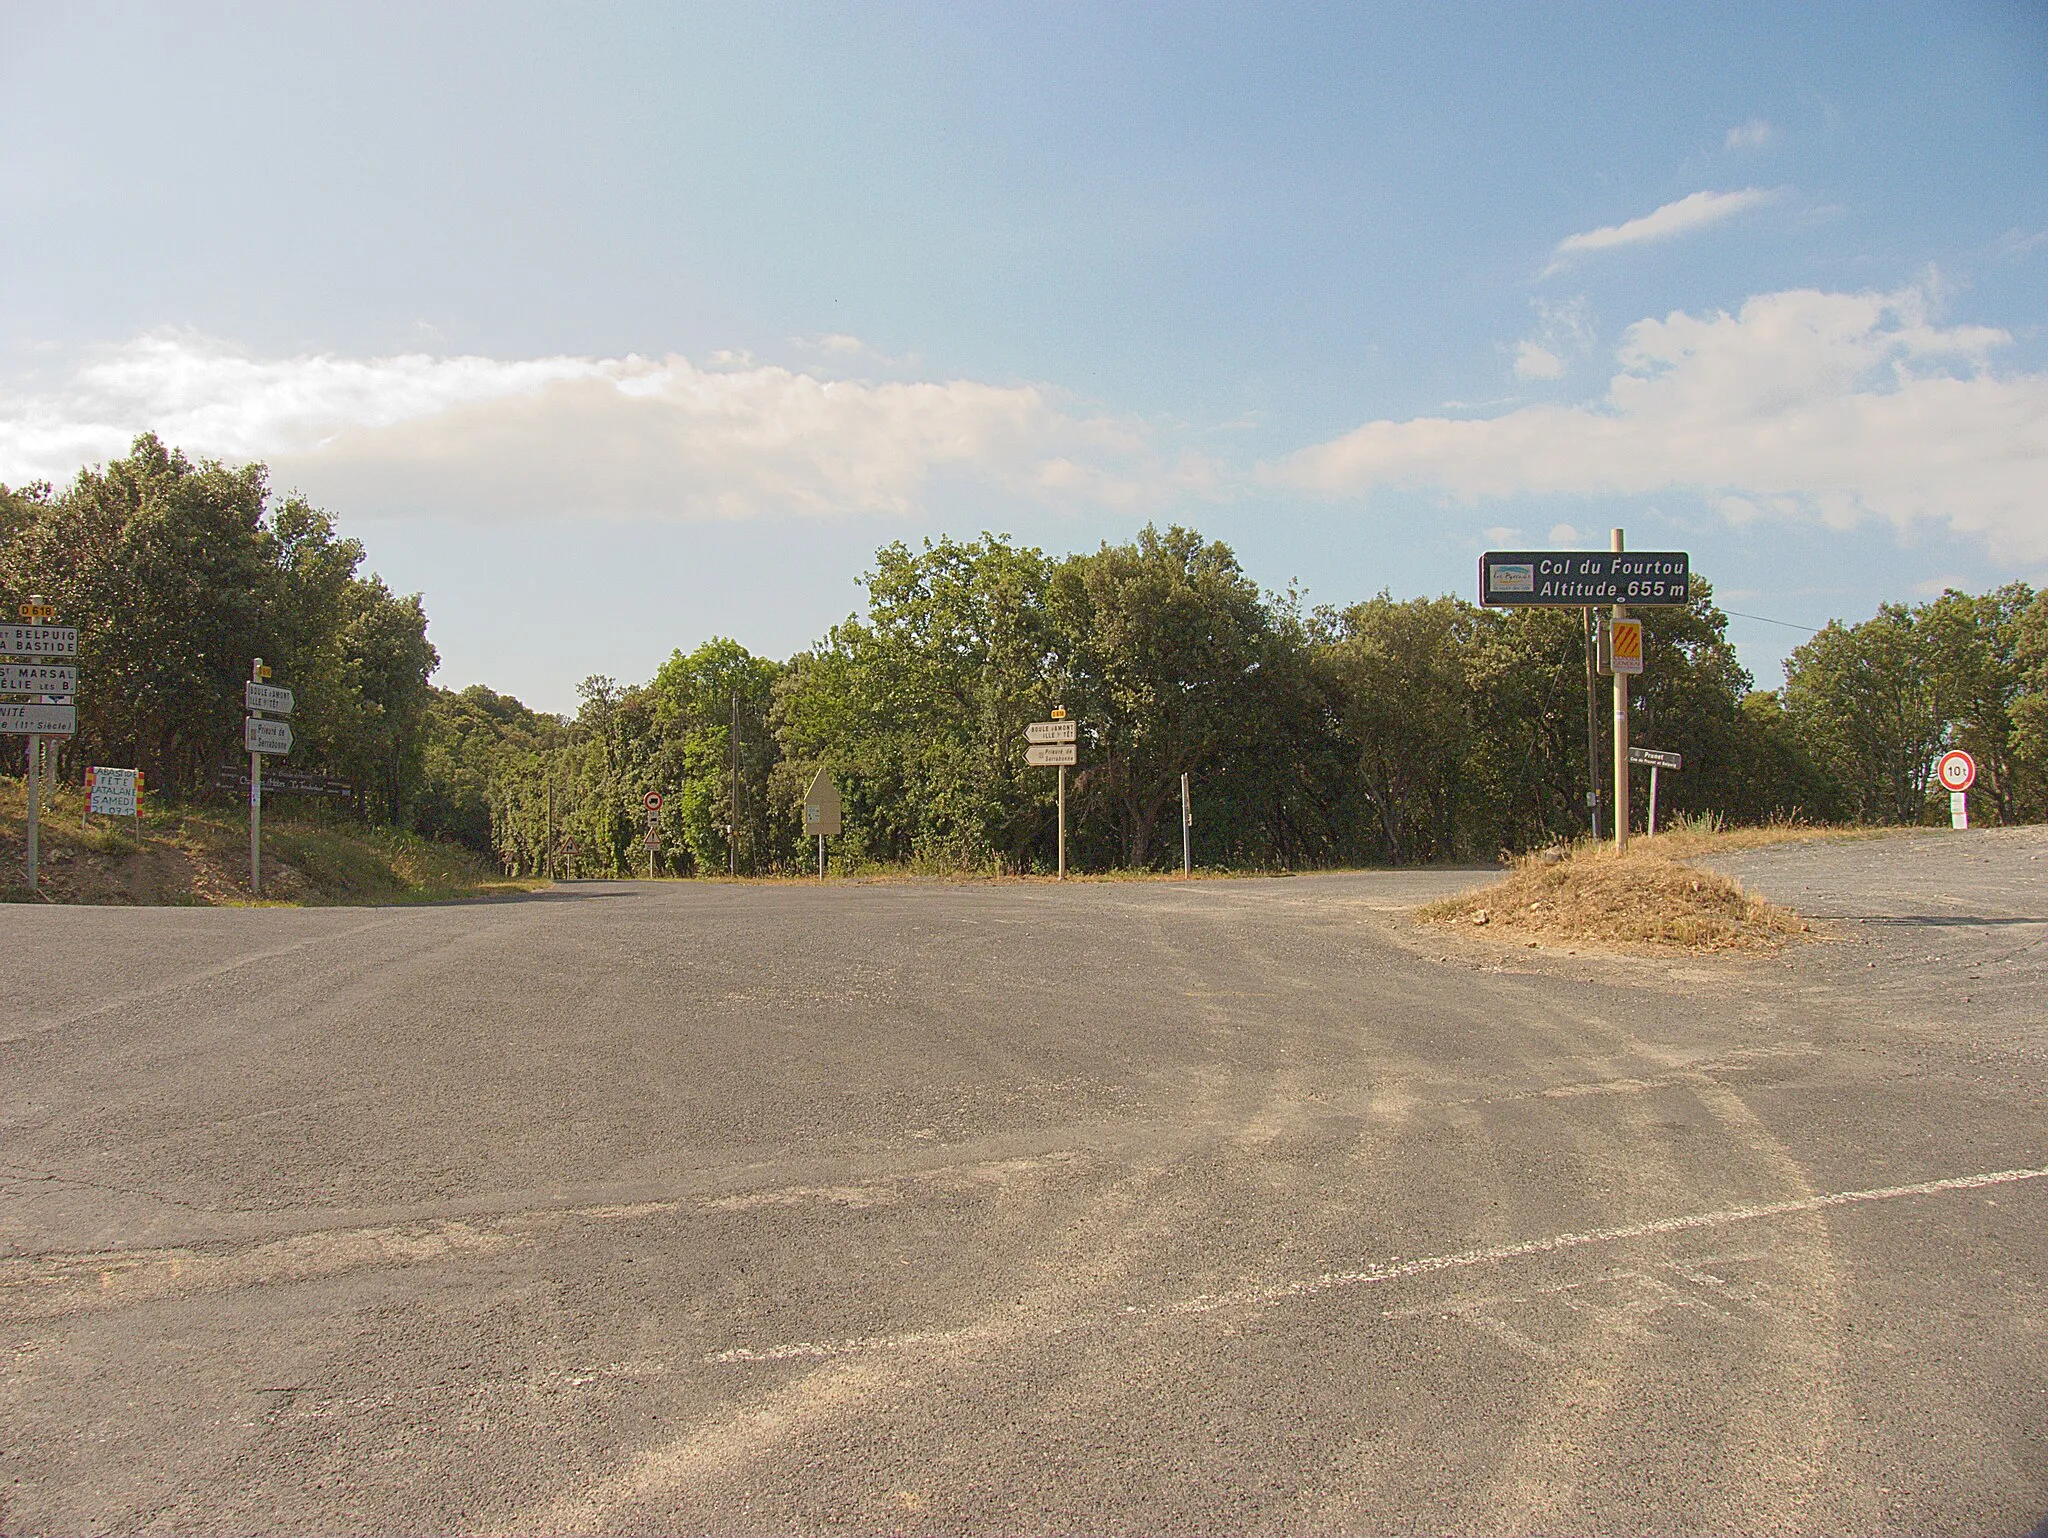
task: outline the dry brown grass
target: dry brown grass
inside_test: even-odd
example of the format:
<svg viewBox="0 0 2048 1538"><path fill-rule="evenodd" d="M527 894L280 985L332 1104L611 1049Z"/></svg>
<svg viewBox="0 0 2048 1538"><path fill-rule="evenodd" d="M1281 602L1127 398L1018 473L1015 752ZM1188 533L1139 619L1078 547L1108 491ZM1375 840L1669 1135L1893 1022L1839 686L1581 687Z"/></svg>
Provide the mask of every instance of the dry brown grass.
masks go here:
<svg viewBox="0 0 2048 1538"><path fill-rule="evenodd" d="M1486 888L1423 906L1416 915L1424 923L1461 926L1482 937L1515 943L1606 947L1661 954L1770 953L1809 931L1798 915L1747 893L1732 879L1685 862L1702 854L1778 840L1742 840L1727 834L1695 833L1633 840L1624 855L1590 841L1517 859L1504 880Z"/></svg>

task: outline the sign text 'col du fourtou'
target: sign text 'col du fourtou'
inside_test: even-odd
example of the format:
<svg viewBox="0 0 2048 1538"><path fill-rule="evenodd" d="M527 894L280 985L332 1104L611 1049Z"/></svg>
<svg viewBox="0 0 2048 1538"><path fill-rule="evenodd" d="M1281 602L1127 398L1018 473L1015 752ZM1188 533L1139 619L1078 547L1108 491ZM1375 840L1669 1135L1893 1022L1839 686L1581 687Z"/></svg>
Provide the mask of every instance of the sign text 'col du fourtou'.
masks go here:
<svg viewBox="0 0 2048 1538"><path fill-rule="evenodd" d="M1480 558L1480 602L1489 606L1635 606L1682 605L1689 600L1689 556L1687 552L1556 551L1485 552Z"/></svg>

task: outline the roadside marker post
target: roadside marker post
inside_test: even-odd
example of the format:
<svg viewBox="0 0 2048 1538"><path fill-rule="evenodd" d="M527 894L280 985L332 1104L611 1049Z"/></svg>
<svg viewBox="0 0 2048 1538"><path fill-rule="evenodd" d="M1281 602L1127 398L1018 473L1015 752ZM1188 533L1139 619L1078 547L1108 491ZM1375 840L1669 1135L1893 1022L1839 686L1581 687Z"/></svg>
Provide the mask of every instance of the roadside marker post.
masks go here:
<svg viewBox="0 0 2048 1538"><path fill-rule="evenodd" d="M1183 772L1180 777L1181 803L1183 834L1183 880L1191 879L1191 841L1192 817L1189 773Z"/></svg>
<svg viewBox="0 0 2048 1538"><path fill-rule="evenodd" d="M1950 793L1951 827L1956 830L1968 829L1967 794L1977 778L1977 767L1973 756L1964 750L1954 749L1943 754L1937 763L1936 774L1940 782Z"/></svg>
<svg viewBox="0 0 2048 1538"><path fill-rule="evenodd" d="M1078 762L1078 722L1067 719L1064 707L1054 707L1051 720L1028 724L1026 730L1026 762L1028 766L1056 767L1058 771L1057 798L1057 880L1064 881L1066 873L1066 769Z"/></svg>
<svg viewBox="0 0 2048 1538"><path fill-rule="evenodd" d="M39 889L40 791L44 736L72 736L76 730L76 667L49 664L49 658L77 657L78 643L76 627L53 625L57 610L37 594L18 607L23 624L0 626L0 656L34 659L38 665L8 664L0 678L0 693L28 695L28 700L0 703L0 733L27 736L26 885L31 894Z"/></svg>

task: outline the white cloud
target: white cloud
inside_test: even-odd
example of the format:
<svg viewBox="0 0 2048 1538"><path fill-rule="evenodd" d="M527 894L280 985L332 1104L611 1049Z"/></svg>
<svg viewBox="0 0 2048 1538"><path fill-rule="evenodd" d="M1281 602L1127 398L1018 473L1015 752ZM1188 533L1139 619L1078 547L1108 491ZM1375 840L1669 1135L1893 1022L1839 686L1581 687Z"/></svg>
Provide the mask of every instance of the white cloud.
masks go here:
<svg viewBox="0 0 2048 1538"><path fill-rule="evenodd" d="M1643 216L1620 224L1571 235L1557 244L1545 277L1561 269L1567 258L1588 252L1665 240L1708 226L1770 201L1776 195L1763 189L1749 188L1734 192L1699 191L1664 205Z"/></svg>
<svg viewBox="0 0 2048 1538"><path fill-rule="evenodd" d="M1144 429L1125 421L1073 414L1037 386L827 379L722 353L709 371L678 357L496 359L415 354L362 360L321 355L262 361L189 333L157 333L109 351L52 393L0 400L0 480L65 479L82 463L118 456L145 429L196 455L269 462L274 480L354 513L590 514L677 519L748 516L767 512L904 514L920 508L934 479L958 479L1043 502L1134 507L1201 485L1210 474L1204 462L1163 463Z"/></svg>
<svg viewBox="0 0 2048 1538"><path fill-rule="evenodd" d="M1726 150L1751 150L1765 148L1775 138L1775 129L1768 121L1760 118L1752 118L1746 122L1729 129L1724 142Z"/></svg>
<svg viewBox="0 0 2048 1538"><path fill-rule="evenodd" d="M1560 523L1553 526L1549 532L1548 541L1552 547L1562 549L1574 549L1582 547L1583 537L1574 525L1567 523Z"/></svg>
<svg viewBox="0 0 2048 1538"><path fill-rule="evenodd" d="M1517 377L1524 379L1554 380L1563 377L1566 371L1565 363L1556 353L1533 341L1525 340L1517 344L1514 371Z"/></svg>
<svg viewBox="0 0 2048 1538"><path fill-rule="evenodd" d="M1904 531L1925 521L1984 538L1998 554L2027 561L2048 560L2048 373L1998 373L1990 358L2010 338L1991 328L1936 325L1925 287L1885 294L1793 291L1753 297L1737 313L1642 320L1625 332L1605 397L1587 404L1530 406L1491 419L1375 421L1268 469L1273 481L1336 495L1357 495L1379 486L1436 487L1470 501L1533 494L1651 494L1668 490L1697 490L1733 519L1815 518L1836 529L1879 518Z"/></svg>

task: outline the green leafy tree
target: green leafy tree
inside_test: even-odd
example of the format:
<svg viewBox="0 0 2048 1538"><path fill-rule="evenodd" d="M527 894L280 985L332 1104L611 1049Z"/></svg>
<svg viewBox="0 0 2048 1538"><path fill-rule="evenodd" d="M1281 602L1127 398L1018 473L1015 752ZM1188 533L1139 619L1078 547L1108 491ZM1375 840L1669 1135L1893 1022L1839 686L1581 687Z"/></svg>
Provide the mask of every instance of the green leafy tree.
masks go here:
<svg viewBox="0 0 2048 1538"><path fill-rule="evenodd" d="M1933 677L1912 610L1901 604L1886 604L1870 621L1851 627L1834 622L1789 657L1782 705L1804 747L1839 789L1844 805L1857 820L1881 823L1918 822L1925 805L1933 760L1947 733Z"/></svg>
<svg viewBox="0 0 2048 1538"><path fill-rule="evenodd" d="M1265 694L1260 676L1277 625L1262 595L1227 547L1178 526L1159 532L1148 526L1134 543L1069 558L1054 573L1049 596L1072 699L1087 722L1089 768L1082 777L1081 792L1107 815L1118 863L1142 868L1154 860L1161 815L1177 803L1180 774L1206 774L1251 733Z"/></svg>

